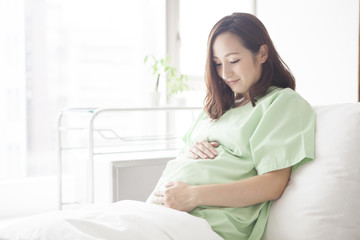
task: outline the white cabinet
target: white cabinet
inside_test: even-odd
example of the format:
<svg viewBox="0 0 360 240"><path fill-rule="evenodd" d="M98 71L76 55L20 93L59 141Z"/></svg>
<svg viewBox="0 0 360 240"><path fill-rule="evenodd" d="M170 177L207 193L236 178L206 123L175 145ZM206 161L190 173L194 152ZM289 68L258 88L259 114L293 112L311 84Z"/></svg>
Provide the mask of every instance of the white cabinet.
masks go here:
<svg viewBox="0 0 360 240"><path fill-rule="evenodd" d="M167 162L176 156L171 156L167 157L163 157L144 159L128 160L112 162L111 166L112 166L111 176L112 185L112 201L117 201L127 199L137 200L141 201L145 201L151 193L161 175L161 174L165 167Z"/></svg>

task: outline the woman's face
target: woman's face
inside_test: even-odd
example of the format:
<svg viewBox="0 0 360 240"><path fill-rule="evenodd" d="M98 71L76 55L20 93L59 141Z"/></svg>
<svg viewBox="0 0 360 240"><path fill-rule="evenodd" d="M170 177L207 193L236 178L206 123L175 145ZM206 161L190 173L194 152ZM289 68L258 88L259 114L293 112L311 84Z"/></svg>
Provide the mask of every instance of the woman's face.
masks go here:
<svg viewBox="0 0 360 240"><path fill-rule="evenodd" d="M255 55L249 50L244 47L242 43L241 38L229 32L225 32L216 37L213 46L213 60L215 64L218 75L222 78L231 89L235 93L243 95L245 99L249 99L249 90L251 86L257 82L260 78L262 70L262 63L266 61L267 55L267 50L266 45L262 45L258 53Z"/></svg>

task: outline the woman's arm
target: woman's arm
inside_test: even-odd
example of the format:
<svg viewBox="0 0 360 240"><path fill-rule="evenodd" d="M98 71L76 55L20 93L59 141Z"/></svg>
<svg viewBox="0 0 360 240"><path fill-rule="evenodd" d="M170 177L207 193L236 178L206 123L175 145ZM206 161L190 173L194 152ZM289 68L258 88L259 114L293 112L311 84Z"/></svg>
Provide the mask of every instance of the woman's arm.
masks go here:
<svg viewBox="0 0 360 240"><path fill-rule="evenodd" d="M155 196L154 203L162 204L168 207L179 210L188 212L201 205L231 207L243 207L252 205L270 200L276 200L281 196L288 183L291 167L270 172L260 175L230 183L192 186L179 181L175 182L170 182L165 189L156 191Z"/></svg>

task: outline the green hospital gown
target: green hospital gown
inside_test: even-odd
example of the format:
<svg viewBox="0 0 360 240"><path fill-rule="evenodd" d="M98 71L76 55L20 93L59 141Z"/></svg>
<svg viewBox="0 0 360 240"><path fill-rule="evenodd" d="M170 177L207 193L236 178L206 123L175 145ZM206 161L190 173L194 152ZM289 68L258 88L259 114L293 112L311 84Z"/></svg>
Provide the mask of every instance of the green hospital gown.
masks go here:
<svg viewBox="0 0 360 240"><path fill-rule="evenodd" d="M268 172L293 166L293 170L301 164L314 158L315 113L310 105L299 95L291 89L286 89L271 87L266 95L258 100L254 108L250 103L243 106L229 109L221 118L215 121L210 119L206 113L202 112L194 125L184 137L185 145L183 153L196 142L204 140L219 142L218 155L213 159L196 159L188 158L182 153L174 160L169 161L158 183L157 188L172 180L180 180L192 185L199 185L231 182L263 174ZM214 231L225 239L247 239L252 240L261 239L269 214L271 201L266 202L246 207L236 208L205 206L200 206L194 209L190 214L206 219Z"/></svg>

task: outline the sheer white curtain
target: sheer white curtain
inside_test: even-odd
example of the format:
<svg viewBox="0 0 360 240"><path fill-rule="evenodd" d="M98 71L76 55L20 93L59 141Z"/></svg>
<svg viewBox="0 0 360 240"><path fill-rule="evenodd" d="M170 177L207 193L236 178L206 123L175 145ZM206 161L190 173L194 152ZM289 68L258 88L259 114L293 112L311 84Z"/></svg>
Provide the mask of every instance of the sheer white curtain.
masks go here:
<svg viewBox="0 0 360 240"><path fill-rule="evenodd" d="M0 181L0 218L42 211L56 206L56 172L57 168L56 139L57 116L62 109L72 107L117 107L143 104L145 92L152 90L155 83L151 73L142 61L147 54L163 56L165 52L165 0L135 0L129 1L107 0L0 0Z"/></svg>
<svg viewBox="0 0 360 240"><path fill-rule="evenodd" d="M24 0L1 0L0 3L0 112L0 179L19 177L24 177L26 174L26 113L26 101L25 62L25 29Z"/></svg>
<svg viewBox="0 0 360 240"><path fill-rule="evenodd" d="M95 0L36 0L32 1L18 0L0 0L0 7L0 94L0 131L0 178L11 178L50 175L56 173L56 118L61 110L68 107L99 107L122 106L132 104L142 104L141 94L154 88L151 73L143 63L146 54L163 55L165 50L165 1L151 0L118 1L114 0L99 1Z"/></svg>
<svg viewBox="0 0 360 240"><path fill-rule="evenodd" d="M71 107L102 107L138 105L142 104L141 94L152 89L153 85L151 73L142 62L146 54L162 55L164 51L165 45L165 1L153 0L140 0L128 1L106 0L101 1L95 0L41 0L27 3L27 42L28 46L27 67L27 80L29 88L32 94L28 100L29 116L29 149L28 171L29 175L51 174L56 171L56 157L54 153L56 144L56 117L61 109Z"/></svg>

